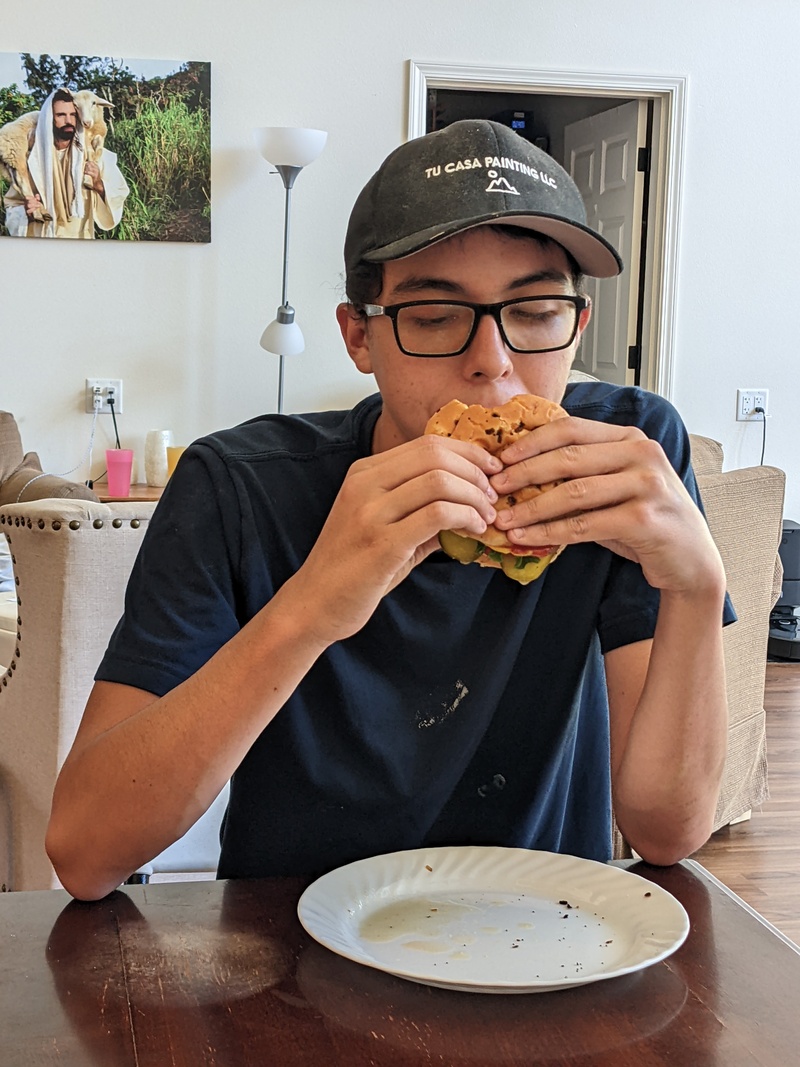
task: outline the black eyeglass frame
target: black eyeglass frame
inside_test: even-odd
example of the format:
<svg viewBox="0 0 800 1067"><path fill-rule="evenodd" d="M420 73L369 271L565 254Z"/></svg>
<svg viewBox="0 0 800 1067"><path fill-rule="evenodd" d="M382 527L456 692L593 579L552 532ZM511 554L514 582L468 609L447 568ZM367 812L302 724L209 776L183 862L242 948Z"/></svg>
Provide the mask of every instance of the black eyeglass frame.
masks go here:
<svg viewBox="0 0 800 1067"><path fill-rule="evenodd" d="M489 314L494 320L504 343L511 351L521 354L533 354L563 350L572 344L577 333L581 314L589 305L589 298L571 294L539 295L535 296L520 297L494 303L485 304L456 300L424 300L408 301L386 306L366 303L361 306L367 317L387 316L392 321L396 343L404 354L413 358L449 358L463 354L473 341L482 317ZM407 351L400 339L397 320L400 311L412 306L453 306L470 308L474 314L473 323L466 341L457 351L445 353L423 353ZM568 341L555 347L528 349L517 348L508 339L501 318L501 313L504 308L511 305L548 300L562 300L573 304L576 312L572 333Z"/></svg>

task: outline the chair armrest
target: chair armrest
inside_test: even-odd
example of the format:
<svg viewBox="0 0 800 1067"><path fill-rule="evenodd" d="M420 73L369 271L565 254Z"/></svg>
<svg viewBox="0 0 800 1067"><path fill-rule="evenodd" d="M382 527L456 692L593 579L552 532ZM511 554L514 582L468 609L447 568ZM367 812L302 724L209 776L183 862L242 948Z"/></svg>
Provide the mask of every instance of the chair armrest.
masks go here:
<svg viewBox="0 0 800 1067"><path fill-rule="evenodd" d="M82 483L72 481L63 477L44 472L34 467L23 467L14 472L0 487L0 507L11 506L18 502L25 503L48 498L61 499L83 499L96 502L100 501L97 494Z"/></svg>

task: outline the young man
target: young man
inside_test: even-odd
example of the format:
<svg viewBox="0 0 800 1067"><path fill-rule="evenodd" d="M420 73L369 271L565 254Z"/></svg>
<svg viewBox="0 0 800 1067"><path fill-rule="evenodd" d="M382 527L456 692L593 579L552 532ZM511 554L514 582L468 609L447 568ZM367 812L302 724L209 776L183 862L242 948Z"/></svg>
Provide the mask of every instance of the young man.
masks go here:
<svg viewBox="0 0 800 1067"><path fill-rule="evenodd" d="M263 418L199 441L187 451L155 514L130 582L124 618L115 632L55 793L47 847L63 884L77 897L100 897L187 830L232 776L219 875L318 874L355 858L428 844L483 843L541 848L609 859L611 804L630 845L653 863L672 863L700 846L710 832L725 748L726 720L721 632L725 594L721 562L695 500L686 433L670 405L649 393L592 383L566 387L570 365L591 309L575 297L582 273L617 273L617 253L586 226L583 205L571 179L551 159L502 125L467 120L397 148L362 192L351 215L345 251L349 300L337 312L348 353L362 372L374 374L381 392L346 412ZM571 416L538 429L496 458L471 444L421 434L430 415L453 398L492 406L526 391L563 403ZM478 538L492 521L519 545L568 545L538 581L524 588L499 571L455 563L437 549L440 529L465 528ZM464 333L434 355L410 345L407 306L421 300L458 305ZM519 351L514 310L544 295L563 309L567 327L548 351ZM562 478L561 485L534 500L496 513L497 494Z"/></svg>
<svg viewBox="0 0 800 1067"><path fill-rule="evenodd" d="M16 185L11 185L4 198L6 209L5 221L10 236L51 237L95 239L95 226L105 230L113 229L120 221L129 189L117 165L115 153L102 149L98 162L87 158L78 113L71 95L67 90L59 89L50 94L40 111L33 147L27 164L37 190L34 196L26 198Z"/></svg>

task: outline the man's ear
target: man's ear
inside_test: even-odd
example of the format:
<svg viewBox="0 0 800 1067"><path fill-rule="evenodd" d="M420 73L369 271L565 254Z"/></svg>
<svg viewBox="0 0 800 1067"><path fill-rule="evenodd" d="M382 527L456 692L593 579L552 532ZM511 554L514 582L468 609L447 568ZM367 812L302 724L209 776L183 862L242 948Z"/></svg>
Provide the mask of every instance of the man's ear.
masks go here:
<svg viewBox="0 0 800 1067"><path fill-rule="evenodd" d="M337 319L347 351L358 370L365 374L372 374L372 368L366 316L358 313L350 303L341 303L337 306L336 313Z"/></svg>
<svg viewBox="0 0 800 1067"><path fill-rule="evenodd" d="M592 304L591 300L588 296L584 298L587 300L586 307L580 312L577 335L577 340L579 341L582 334L588 325L591 317L592 309Z"/></svg>

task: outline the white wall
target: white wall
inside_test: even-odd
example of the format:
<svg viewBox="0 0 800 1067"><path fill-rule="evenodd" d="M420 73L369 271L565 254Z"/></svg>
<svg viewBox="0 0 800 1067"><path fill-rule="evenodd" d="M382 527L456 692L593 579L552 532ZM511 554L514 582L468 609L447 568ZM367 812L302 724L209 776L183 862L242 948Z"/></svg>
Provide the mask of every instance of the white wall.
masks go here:
<svg viewBox="0 0 800 1067"><path fill-rule="evenodd" d="M349 366L332 315L341 287L341 247L349 209L359 189L406 130L407 60L689 76L674 399L691 430L714 436L725 444L728 467L759 462L762 428L734 422L736 386L763 386L771 389L766 460L788 470L787 516L800 519L800 388L794 311L798 303L796 102L800 96L795 44L800 36L800 7L795 0L676 0L658 4L632 0L575 0L568 6L522 0L491 5L473 0L293 0L243 0L224 6L205 0L141 1L134 10L98 0L82 0L80 18L65 19L63 3L39 0L35 19L25 4L4 12L0 50L208 60L212 63L213 237L210 246L0 240L0 405L20 418L24 441L54 473L68 470L84 453L91 419L81 411L86 376L124 378L123 442L141 453L144 434L151 427L171 426L180 441L275 408L277 361L260 350L257 339L279 303L283 187L252 147L251 128L260 125L310 125L330 131L326 151L298 179L294 195L290 294L306 337L306 352L287 367L286 410L347 406L372 387ZM103 417L98 445L110 442L110 418Z"/></svg>

